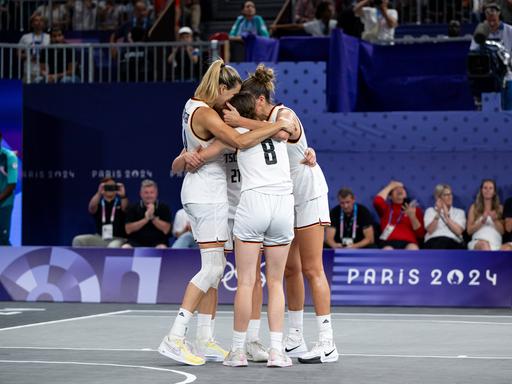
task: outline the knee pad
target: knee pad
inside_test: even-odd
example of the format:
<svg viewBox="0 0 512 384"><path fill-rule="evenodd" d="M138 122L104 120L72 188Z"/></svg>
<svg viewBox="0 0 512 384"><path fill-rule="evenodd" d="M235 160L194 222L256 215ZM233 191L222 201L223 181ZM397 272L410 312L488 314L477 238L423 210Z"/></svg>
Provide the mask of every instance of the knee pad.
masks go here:
<svg viewBox="0 0 512 384"><path fill-rule="evenodd" d="M225 257L223 248L215 248L201 249L201 270L191 279L191 283L198 287L202 291L206 293L210 288L217 288L223 274L225 266Z"/></svg>

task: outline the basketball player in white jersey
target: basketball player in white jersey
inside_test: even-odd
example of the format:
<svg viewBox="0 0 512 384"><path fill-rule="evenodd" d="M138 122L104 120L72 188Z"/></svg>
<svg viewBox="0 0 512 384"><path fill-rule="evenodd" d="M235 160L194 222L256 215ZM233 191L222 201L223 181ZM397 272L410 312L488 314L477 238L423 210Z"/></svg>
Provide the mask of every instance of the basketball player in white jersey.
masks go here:
<svg viewBox="0 0 512 384"><path fill-rule="evenodd" d="M234 250L233 230L235 214L240 198L241 190L241 175L238 167L236 151L231 149L224 151L224 143L221 149L214 149L215 145L211 145L203 151L201 146L198 151L182 152L182 158L187 157L187 161L180 161L179 157L173 161L172 172L177 175L188 170L194 172L206 163L218 157L221 152L226 169L227 192L229 209L228 214L228 240L224 246L226 254ZM256 280L253 292L253 305L251 318L249 324L245 348L247 360L257 362L267 362L268 354L265 347L261 344L259 333L261 322L261 310L263 298L261 273L260 269L261 259L260 254L256 269ZM214 328L215 308L210 307L218 299L210 297L211 289L203 298L198 307L198 316L196 338L196 345L207 359L214 360L221 355L215 351L215 344L211 342L214 338ZM211 340L206 344L204 340Z"/></svg>
<svg viewBox="0 0 512 384"><path fill-rule="evenodd" d="M227 218L228 210L226 184L226 176L222 160L219 158L203 166L196 172L187 174L183 182L181 196L183 206L191 221L192 232L199 245L201 256L201 269L191 280L186 289L181 307L168 335L165 336L159 347L160 353L179 362L191 365L204 365L205 358L193 353L185 341L186 330L196 308L205 294L210 291L211 307L216 307L215 292L222 277L225 265L224 244L228 238ZM186 103L182 117L184 148L208 147L216 137L234 148L248 148L277 133L283 128L291 131L290 124L277 123L267 125L261 129L257 129L242 135L225 124L218 114L230 98L239 91L241 83L239 75L234 68L224 64L222 60L217 60L209 67L197 89L193 98ZM224 353L219 346L219 352Z"/></svg>
<svg viewBox="0 0 512 384"><path fill-rule="evenodd" d="M236 266L238 281L234 307L235 311L233 341L230 352L224 361L224 365L236 367L247 366L247 357L244 348L252 307L252 301L261 244L265 248L266 267L266 276L269 295L268 314L270 337L267 366L272 367L286 367L292 365L291 359L284 353L283 342L284 305L283 276L290 244L293 238L293 186L291 179L286 142L268 138L259 145L238 151L237 158L242 182L240 202L236 210L234 226ZM255 98L251 95L246 93L234 96L232 102L244 114L250 117L263 116L255 108ZM219 143L215 143L204 152L211 150ZM236 128L240 131L248 131L244 128Z"/></svg>
<svg viewBox="0 0 512 384"><path fill-rule="evenodd" d="M268 69L260 64L254 73L242 84L242 91L251 93L266 113L269 122L286 121L295 121L297 131L291 135L288 141L288 151L294 188L295 208L295 238L291 246L285 273L290 328L286 339L285 351L291 356L298 356L301 363L324 363L337 361L339 356L334 342L330 310L330 290L322 263L324 227L330 223L327 194L328 190L325 178L319 166L309 167L303 163L304 154L307 149L307 143L304 129L295 113L285 106L272 104L271 96L274 86L274 76L264 76ZM319 333L319 340L309 353L303 337L304 286L303 273L307 279L312 293ZM241 117L235 110L225 110L224 120L231 126L246 126L250 128L261 127L263 123Z"/></svg>

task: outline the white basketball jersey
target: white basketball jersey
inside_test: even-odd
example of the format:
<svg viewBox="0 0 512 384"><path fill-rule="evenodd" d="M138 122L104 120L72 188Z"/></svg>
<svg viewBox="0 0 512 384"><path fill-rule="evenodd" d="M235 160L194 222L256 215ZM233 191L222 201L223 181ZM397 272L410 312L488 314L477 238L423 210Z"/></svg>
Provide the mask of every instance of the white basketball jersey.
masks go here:
<svg viewBox="0 0 512 384"><path fill-rule="evenodd" d="M241 176L237 161L237 153L235 152L233 153L227 153L223 154L226 169L227 185L227 193L229 208L228 218L234 219L236 210L240 200L241 188Z"/></svg>
<svg viewBox="0 0 512 384"><path fill-rule="evenodd" d="M182 204L193 203L227 203L227 191L226 174L223 156L218 157L206 163L195 172L186 174L182 184L181 195ZM207 104L200 100L192 98L185 105L182 117L182 135L184 148L188 151L193 151L200 146L204 148L208 147L216 139L213 137L209 139L204 139L196 135L192 128L193 115L197 109L203 107L210 108Z"/></svg>
<svg viewBox="0 0 512 384"><path fill-rule="evenodd" d="M279 111L286 108L292 112L299 125L301 131L299 139L295 141L288 140L287 146L289 158L291 175L293 183L293 192L296 205L323 195L328 192L328 187L323 172L318 164L312 167L301 163L305 158L304 154L308 146L303 126L300 120L292 110L282 105L278 105L274 107L269 116L268 121L272 123L276 121Z"/></svg>
<svg viewBox="0 0 512 384"><path fill-rule="evenodd" d="M259 144L247 149L239 150L237 154L237 159L242 181L241 192L248 190L253 190L262 193L273 195L284 195L292 193L293 187L290 175L290 168L287 149L285 141L277 141L269 138ZM238 132L243 133L249 131L244 128L237 128Z"/></svg>

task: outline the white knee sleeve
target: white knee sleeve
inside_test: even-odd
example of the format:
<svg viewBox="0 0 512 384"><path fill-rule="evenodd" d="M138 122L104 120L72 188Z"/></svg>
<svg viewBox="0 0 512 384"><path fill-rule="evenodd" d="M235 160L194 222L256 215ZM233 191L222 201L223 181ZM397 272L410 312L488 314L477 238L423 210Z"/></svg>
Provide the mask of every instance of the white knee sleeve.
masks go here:
<svg viewBox="0 0 512 384"><path fill-rule="evenodd" d="M211 288L217 289L219 283L223 275L226 261L224 254L224 249L220 247L214 248L202 249L200 250L201 256L201 269L191 280L192 283L205 293Z"/></svg>

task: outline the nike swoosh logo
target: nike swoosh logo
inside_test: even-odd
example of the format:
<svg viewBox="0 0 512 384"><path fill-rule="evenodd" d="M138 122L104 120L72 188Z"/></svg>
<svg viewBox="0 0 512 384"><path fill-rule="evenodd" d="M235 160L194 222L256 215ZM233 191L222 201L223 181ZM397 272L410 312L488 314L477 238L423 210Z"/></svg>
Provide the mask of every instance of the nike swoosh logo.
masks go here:
<svg viewBox="0 0 512 384"><path fill-rule="evenodd" d="M325 353L326 358L327 357L332 354L335 350L334 348L333 350L328 353Z"/></svg>
<svg viewBox="0 0 512 384"><path fill-rule="evenodd" d="M285 352L287 352L287 353L292 351L300 347L300 345L299 345L295 347L290 349L286 348L285 347Z"/></svg>

